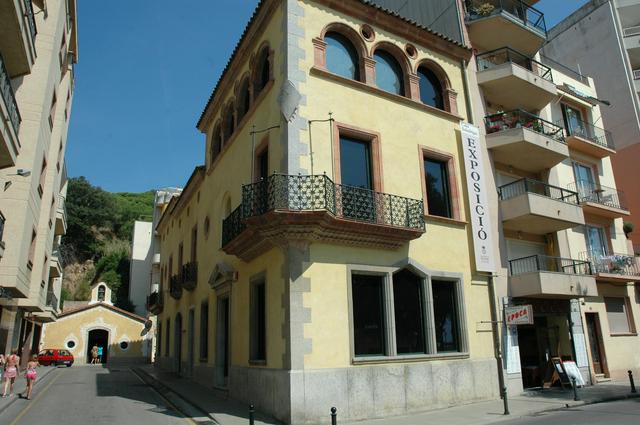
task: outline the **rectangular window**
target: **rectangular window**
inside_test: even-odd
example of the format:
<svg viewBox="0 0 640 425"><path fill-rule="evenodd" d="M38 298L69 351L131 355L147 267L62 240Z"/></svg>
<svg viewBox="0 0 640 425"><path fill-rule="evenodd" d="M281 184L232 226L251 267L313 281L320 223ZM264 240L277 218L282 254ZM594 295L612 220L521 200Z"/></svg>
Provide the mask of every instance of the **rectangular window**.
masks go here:
<svg viewBox="0 0 640 425"><path fill-rule="evenodd" d="M384 276L353 274L352 279L353 314L354 338L354 350L356 356L383 356L386 354L385 343L384 296Z"/></svg>
<svg viewBox="0 0 640 425"><path fill-rule="evenodd" d="M407 270L403 270L393 275L394 312L395 318L396 344L398 354L409 354L426 353L424 323L424 300L422 286L422 279Z"/></svg>
<svg viewBox="0 0 640 425"><path fill-rule="evenodd" d="M343 185L369 189L373 189L373 181L371 161L370 143L342 136L340 138L340 161L341 183Z"/></svg>
<svg viewBox="0 0 640 425"><path fill-rule="evenodd" d="M437 280L432 280L431 286L433 299L434 319L436 343L437 352L459 352L460 348L459 327L455 285L453 282Z"/></svg>
<svg viewBox="0 0 640 425"><path fill-rule="evenodd" d="M264 280L252 284L251 289L251 349L251 360L256 361L266 361L266 286Z"/></svg>
<svg viewBox="0 0 640 425"><path fill-rule="evenodd" d="M171 320L167 319L166 326L165 349L165 355L166 357L170 356L170 321Z"/></svg>
<svg viewBox="0 0 640 425"><path fill-rule="evenodd" d="M195 263L197 260L197 240L198 234L197 230L197 226L198 225L194 226L192 230L191 241L191 253L190 251L191 257L191 262Z"/></svg>
<svg viewBox="0 0 640 425"><path fill-rule="evenodd" d="M51 104L49 118L48 117L50 128L52 130L55 117L55 112L57 100L55 92L54 91Z"/></svg>
<svg viewBox="0 0 640 425"><path fill-rule="evenodd" d="M209 314L209 308L208 303L204 303L201 305L200 318L200 359L205 361L208 357L208 336Z"/></svg>
<svg viewBox="0 0 640 425"><path fill-rule="evenodd" d="M35 254L35 249L37 233L35 229L34 230L33 228L32 233L31 241L28 254L28 261L27 266L31 269L33 265L33 262Z"/></svg>
<svg viewBox="0 0 640 425"><path fill-rule="evenodd" d="M44 192L45 178L46 180L47 163L46 158L43 158L41 168L39 180L39 184L37 189L38 191L39 197L42 198Z"/></svg>
<svg viewBox="0 0 640 425"><path fill-rule="evenodd" d="M635 332L635 328L631 322L631 318L629 312L629 306L626 297L606 297L604 298L609 326L611 334L627 334Z"/></svg>
<svg viewBox="0 0 640 425"><path fill-rule="evenodd" d="M263 179L267 178L269 173L268 160L268 147L260 153L257 158L257 180Z"/></svg>
<svg viewBox="0 0 640 425"><path fill-rule="evenodd" d="M183 255L184 253L183 244L182 241L179 245L178 250L178 254L177 273L181 281L183 275L183 271L184 259Z"/></svg>
<svg viewBox="0 0 640 425"><path fill-rule="evenodd" d="M451 204L449 183L448 166L447 162L426 158L424 160L424 169L426 192L428 210L428 214L438 216L449 218L453 218Z"/></svg>
<svg viewBox="0 0 640 425"><path fill-rule="evenodd" d="M162 324L160 321L157 326L156 348L156 356L157 358L161 357L162 353Z"/></svg>

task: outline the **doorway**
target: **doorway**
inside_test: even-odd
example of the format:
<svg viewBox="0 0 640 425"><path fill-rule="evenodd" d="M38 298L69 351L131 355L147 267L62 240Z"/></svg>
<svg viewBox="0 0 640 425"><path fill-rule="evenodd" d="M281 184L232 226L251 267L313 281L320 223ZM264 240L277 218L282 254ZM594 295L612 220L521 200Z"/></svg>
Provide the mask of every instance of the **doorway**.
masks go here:
<svg viewBox="0 0 640 425"><path fill-rule="evenodd" d="M182 347L182 322L181 313L177 313L175 321L174 340L174 347L175 359L174 357L175 364L174 368L177 374L181 374L182 355L181 351Z"/></svg>
<svg viewBox="0 0 640 425"><path fill-rule="evenodd" d="M109 331L102 329L95 329L88 332L86 357L87 361L87 364L90 364L92 359L91 353L91 349L95 346L102 349L102 355L99 359L102 364L107 363L108 352L109 342Z"/></svg>
<svg viewBox="0 0 640 425"><path fill-rule="evenodd" d="M194 338L195 326L194 309L190 309L188 319L188 369L187 373L191 378L193 376L194 360Z"/></svg>
<svg viewBox="0 0 640 425"><path fill-rule="evenodd" d="M589 345L593 369L596 375L605 375L606 371L606 360L602 342L598 313L585 313L585 318L587 326L587 330L589 341Z"/></svg>
<svg viewBox="0 0 640 425"><path fill-rule="evenodd" d="M226 388L227 386L229 371L229 353L230 349L229 344L229 318L230 308L229 297L218 299L218 305L216 341L216 386Z"/></svg>

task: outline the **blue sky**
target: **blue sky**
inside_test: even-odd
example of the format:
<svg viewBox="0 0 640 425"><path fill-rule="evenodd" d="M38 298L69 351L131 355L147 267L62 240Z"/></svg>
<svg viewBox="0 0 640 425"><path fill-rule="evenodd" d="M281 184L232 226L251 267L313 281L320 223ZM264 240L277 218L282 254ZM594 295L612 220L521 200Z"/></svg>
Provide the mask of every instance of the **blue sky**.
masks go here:
<svg viewBox="0 0 640 425"><path fill-rule="evenodd" d="M108 2L83 1L78 3L79 45L79 62L76 67L76 89L68 139L67 164L70 176L84 175L94 184L111 191L142 191L167 186L180 186L185 183L194 167L202 162L204 157L204 136L196 130L195 124L212 90L258 0L182 0L179 7L171 0L112 0ZM544 13L549 28L583 4L587 0L542 0L535 6Z"/></svg>

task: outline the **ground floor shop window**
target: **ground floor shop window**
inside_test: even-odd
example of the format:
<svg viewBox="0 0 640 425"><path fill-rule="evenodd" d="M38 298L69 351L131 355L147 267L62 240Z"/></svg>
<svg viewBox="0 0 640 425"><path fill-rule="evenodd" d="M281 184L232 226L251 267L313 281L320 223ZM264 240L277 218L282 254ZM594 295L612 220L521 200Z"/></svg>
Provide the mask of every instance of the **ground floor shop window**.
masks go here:
<svg viewBox="0 0 640 425"><path fill-rule="evenodd" d="M209 320L208 315L209 311L209 307L208 303L201 304L200 321L200 359L205 361L208 357L208 325Z"/></svg>
<svg viewBox="0 0 640 425"><path fill-rule="evenodd" d="M405 354L426 353L424 325L424 300L421 279L417 276L407 270L403 270L393 275L394 312L395 316L396 345L398 354Z"/></svg>
<svg viewBox="0 0 640 425"><path fill-rule="evenodd" d="M628 304L628 299L625 297L606 297L604 298L609 326L611 334L628 334L635 333L635 329Z"/></svg>
<svg viewBox="0 0 640 425"><path fill-rule="evenodd" d="M264 280L259 280L251 284L251 333L250 331L251 341L250 348L251 354L250 359L253 361L266 362L266 291L265 293L266 286Z"/></svg>
<svg viewBox="0 0 640 425"><path fill-rule="evenodd" d="M447 281L433 280L431 285L432 287L434 315L434 320L437 352L455 352L460 351L458 331L459 327L456 300L455 287L452 283Z"/></svg>
<svg viewBox="0 0 640 425"><path fill-rule="evenodd" d="M353 274L352 279L353 309L354 335L355 356L380 356L385 355L384 320L384 310L383 306L384 290L384 276Z"/></svg>

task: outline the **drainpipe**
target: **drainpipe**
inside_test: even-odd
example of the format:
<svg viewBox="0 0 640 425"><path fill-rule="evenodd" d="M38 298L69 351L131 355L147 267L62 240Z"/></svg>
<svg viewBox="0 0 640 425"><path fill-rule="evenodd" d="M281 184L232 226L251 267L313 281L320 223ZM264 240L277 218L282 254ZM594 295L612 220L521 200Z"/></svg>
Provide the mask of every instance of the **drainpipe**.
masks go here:
<svg viewBox="0 0 640 425"><path fill-rule="evenodd" d="M474 124L473 111L470 96L469 85L467 71L467 61L463 59L461 62L461 68L463 79L463 86L467 116L467 119L470 124Z"/></svg>
<svg viewBox="0 0 640 425"><path fill-rule="evenodd" d="M496 295L493 275L489 275L488 278L489 295L490 299L491 319L492 331L494 347L494 351L497 364L499 385L500 395L505 387L502 352L501 347L500 335L499 331L500 317L498 313L498 306L496 300Z"/></svg>

